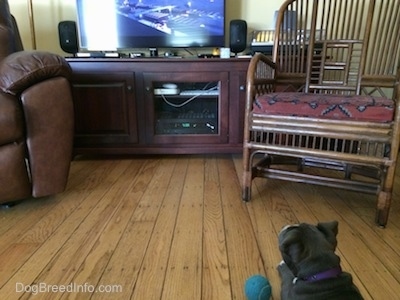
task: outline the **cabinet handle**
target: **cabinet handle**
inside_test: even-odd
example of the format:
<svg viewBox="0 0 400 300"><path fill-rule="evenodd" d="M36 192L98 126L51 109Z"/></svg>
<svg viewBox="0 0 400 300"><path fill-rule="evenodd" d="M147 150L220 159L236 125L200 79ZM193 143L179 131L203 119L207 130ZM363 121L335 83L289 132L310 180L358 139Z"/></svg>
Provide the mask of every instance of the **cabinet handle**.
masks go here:
<svg viewBox="0 0 400 300"><path fill-rule="evenodd" d="M131 85L128 85L127 88L128 91L132 91L133 89Z"/></svg>
<svg viewBox="0 0 400 300"><path fill-rule="evenodd" d="M240 85L239 88L240 91L244 91L245 90L245 86L244 85Z"/></svg>
<svg viewBox="0 0 400 300"><path fill-rule="evenodd" d="M152 89L148 86L146 86L145 89L147 92L150 92L151 90Z"/></svg>

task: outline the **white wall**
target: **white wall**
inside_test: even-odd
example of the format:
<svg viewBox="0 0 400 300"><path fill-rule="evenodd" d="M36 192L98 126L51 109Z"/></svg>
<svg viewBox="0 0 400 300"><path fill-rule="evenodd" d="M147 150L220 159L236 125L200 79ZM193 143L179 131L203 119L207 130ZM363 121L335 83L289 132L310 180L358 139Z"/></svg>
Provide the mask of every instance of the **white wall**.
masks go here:
<svg viewBox="0 0 400 300"><path fill-rule="evenodd" d="M58 53L63 53L59 45L57 24L62 20L75 19L75 0L32 0L33 4L34 20L36 35L36 39L37 49L50 51ZM32 49L28 10L28 0L9 0L10 9L12 13L16 18L22 38L25 49Z"/></svg>
<svg viewBox="0 0 400 300"><path fill-rule="evenodd" d="M37 49L63 54L58 42L58 23L63 20L76 20L75 3L76 0L32 0L33 7ZM243 19L247 21L249 32L255 29L270 29L274 12L285 0L226 0L227 5L226 18L227 25L231 19ZM25 49L32 49L28 10L28 0L9 0L10 8L17 20L19 28L23 41ZM95 0L100 2L102 0Z"/></svg>

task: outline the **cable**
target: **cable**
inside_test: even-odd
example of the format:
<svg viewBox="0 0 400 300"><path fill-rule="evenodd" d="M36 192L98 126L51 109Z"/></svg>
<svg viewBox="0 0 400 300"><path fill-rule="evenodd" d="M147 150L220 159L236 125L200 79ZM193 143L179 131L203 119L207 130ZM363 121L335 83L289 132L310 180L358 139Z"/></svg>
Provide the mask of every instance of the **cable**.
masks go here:
<svg viewBox="0 0 400 300"><path fill-rule="evenodd" d="M182 103L180 104L176 104L172 103L166 99L165 95L161 95L162 98L165 103L171 106L176 108L180 108L188 104L200 96L204 95L202 94L198 94L200 95L195 95L190 98ZM207 83L205 87L202 89L205 91L209 91L218 89L218 86L215 86L211 88L207 89L206 90L207 86L211 83Z"/></svg>

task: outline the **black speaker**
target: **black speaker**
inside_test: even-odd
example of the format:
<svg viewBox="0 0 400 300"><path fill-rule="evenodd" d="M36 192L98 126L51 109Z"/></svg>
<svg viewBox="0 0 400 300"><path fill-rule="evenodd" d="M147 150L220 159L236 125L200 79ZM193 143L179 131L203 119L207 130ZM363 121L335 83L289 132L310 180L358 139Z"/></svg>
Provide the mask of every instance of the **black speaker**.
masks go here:
<svg viewBox="0 0 400 300"><path fill-rule="evenodd" d="M235 53L236 54L246 49L247 43L247 25L246 21L237 19L238 20L231 20L230 23L230 37L229 41L231 52Z"/></svg>
<svg viewBox="0 0 400 300"><path fill-rule="evenodd" d="M58 25L59 39L60 45L62 50L68 53L75 54L77 53L79 49L77 35L76 23L73 21L61 21Z"/></svg>

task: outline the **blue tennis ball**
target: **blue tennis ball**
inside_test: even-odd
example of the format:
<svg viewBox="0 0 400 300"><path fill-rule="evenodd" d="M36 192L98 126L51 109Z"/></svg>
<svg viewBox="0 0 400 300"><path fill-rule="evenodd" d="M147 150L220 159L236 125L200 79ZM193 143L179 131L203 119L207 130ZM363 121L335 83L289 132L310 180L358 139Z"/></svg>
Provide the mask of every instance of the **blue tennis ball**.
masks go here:
<svg viewBox="0 0 400 300"><path fill-rule="evenodd" d="M253 275L246 280L245 287L245 294L248 300L269 300L271 296L271 287L269 282L268 279L261 275Z"/></svg>

